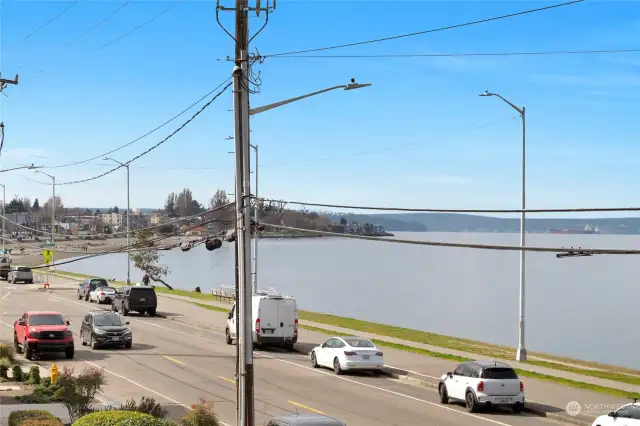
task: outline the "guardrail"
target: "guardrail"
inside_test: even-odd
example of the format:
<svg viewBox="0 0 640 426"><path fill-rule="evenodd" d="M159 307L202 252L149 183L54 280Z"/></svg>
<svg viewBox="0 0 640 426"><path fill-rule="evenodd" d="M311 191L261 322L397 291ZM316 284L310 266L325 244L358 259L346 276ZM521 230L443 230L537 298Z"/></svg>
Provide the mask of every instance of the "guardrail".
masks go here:
<svg viewBox="0 0 640 426"><path fill-rule="evenodd" d="M215 300L231 303L235 301L235 287L233 286L223 285L218 288L211 290L211 294L217 299Z"/></svg>

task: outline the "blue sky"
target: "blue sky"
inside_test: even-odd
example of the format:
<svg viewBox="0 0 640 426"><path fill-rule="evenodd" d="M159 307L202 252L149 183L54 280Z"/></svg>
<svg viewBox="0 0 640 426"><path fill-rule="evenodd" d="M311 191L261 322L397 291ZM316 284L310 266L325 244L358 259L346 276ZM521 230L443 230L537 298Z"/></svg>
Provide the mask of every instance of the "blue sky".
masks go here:
<svg viewBox="0 0 640 426"><path fill-rule="evenodd" d="M528 207L635 206L640 162L638 107L640 103L640 54L605 54L584 56L336 59L272 58L255 67L262 77L261 93L251 98L254 107L357 79L374 86L353 92L335 91L258 115L252 121L252 143L260 145L260 193L275 198L353 204L448 208L519 208L520 196L520 122L514 111L497 99L476 96L487 88L527 108L528 152ZM140 136L183 109L229 77L233 64L218 60L233 54L233 42L215 23L215 2L184 1L140 30L96 52L90 52L119 37L175 3L136 0L71 46L65 46L121 6L123 2L81 0L48 27L25 40L25 36L72 3L5 0L2 5L2 51L0 69L6 78L20 71L20 85L6 89L9 98L1 97L6 136L0 163L1 169L29 163L52 165L93 157ZM640 48L640 2L589 2L506 20L410 38L318 53L325 54L448 53ZM547 2L501 1L491 2L373 1L280 1L265 30L252 43L263 54L325 46L417 31L544 6ZM167 193L189 187L200 202L207 202L216 188L232 189L233 142L223 140L233 133L230 90L179 135L131 166L132 207L161 207ZM56 188L67 206L126 205L125 170L92 182ZM27 170L0 175L8 193L47 199L51 189L28 179L48 179ZM61 182L84 178L107 171L104 160L73 167L44 170ZM189 116L185 115L160 131L112 155L124 162L162 139ZM233 29L233 13L222 13L223 24ZM253 17L250 24L255 31L263 20Z"/></svg>

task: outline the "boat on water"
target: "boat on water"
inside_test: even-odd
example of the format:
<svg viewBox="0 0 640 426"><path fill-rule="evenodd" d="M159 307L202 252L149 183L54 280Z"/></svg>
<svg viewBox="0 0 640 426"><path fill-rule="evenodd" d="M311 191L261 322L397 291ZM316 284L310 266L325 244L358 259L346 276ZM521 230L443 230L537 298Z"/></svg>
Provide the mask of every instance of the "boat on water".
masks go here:
<svg viewBox="0 0 640 426"><path fill-rule="evenodd" d="M551 228L547 230L548 233L555 234L600 234L598 227L594 227L587 225L582 229L555 229Z"/></svg>

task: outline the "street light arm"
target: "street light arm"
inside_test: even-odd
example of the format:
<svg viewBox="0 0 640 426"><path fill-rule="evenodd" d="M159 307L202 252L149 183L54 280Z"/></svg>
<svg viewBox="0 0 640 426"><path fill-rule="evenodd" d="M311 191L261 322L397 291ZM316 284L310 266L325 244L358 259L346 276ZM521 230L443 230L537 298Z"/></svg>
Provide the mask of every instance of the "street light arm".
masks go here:
<svg viewBox="0 0 640 426"><path fill-rule="evenodd" d="M124 167L128 167L128 164L123 163L110 157L105 157L104 160L110 160Z"/></svg>
<svg viewBox="0 0 640 426"><path fill-rule="evenodd" d="M518 107L502 96L498 94L494 93L492 93L489 95L495 96L501 99L506 103L512 107L514 109L521 115L525 114L523 109Z"/></svg>
<svg viewBox="0 0 640 426"><path fill-rule="evenodd" d="M291 103L310 97L314 96L331 91L339 89L347 89L347 85L339 85L304 95L288 99L278 102L255 108L249 109L249 115L253 115L285 105Z"/></svg>
<svg viewBox="0 0 640 426"><path fill-rule="evenodd" d="M38 170L36 170L35 173L40 173L47 176L52 179L55 180L55 177L51 175L50 175L45 172Z"/></svg>
<svg viewBox="0 0 640 426"><path fill-rule="evenodd" d="M4 169L0 170L0 173L5 172L24 169L29 169L31 170L40 168L42 166L37 166L31 165L29 166L21 166L8 169Z"/></svg>

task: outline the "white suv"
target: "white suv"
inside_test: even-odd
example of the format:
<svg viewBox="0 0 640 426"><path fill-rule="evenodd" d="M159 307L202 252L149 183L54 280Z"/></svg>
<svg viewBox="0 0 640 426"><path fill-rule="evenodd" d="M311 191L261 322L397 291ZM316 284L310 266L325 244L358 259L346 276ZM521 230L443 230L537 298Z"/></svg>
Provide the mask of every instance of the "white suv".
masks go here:
<svg viewBox="0 0 640 426"><path fill-rule="evenodd" d="M446 404L450 399L464 401L469 412L476 412L480 406L507 406L512 408L514 412L519 413L523 409L525 400L524 387L517 374L509 365L498 361L468 361L459 365L453 373L449 372L441 377L439 385L439 392L441 403Z"/></svg>
<svg viewBox="0 0 640 426"><path fill-rule="evenodd" d="M636 426L640 426L640 404L634 400L634 403L628 404L621 407L614 411L612 411L606 415L598 417L592 424L594 426L612 426L617 425Z"/></svg>

